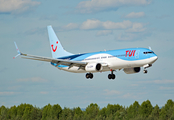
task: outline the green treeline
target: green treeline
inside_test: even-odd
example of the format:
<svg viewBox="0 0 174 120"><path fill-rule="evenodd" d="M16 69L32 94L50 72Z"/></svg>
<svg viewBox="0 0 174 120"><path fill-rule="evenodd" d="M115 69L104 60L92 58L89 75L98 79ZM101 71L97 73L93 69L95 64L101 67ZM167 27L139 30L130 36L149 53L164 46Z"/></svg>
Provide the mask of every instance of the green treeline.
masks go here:
<svg viewBox="0 0 174 120"><path fill-rule="evenodd" d="M157 105L154 108L149 100L143 102L141 105L136 101L131 105L128 107L124 107L118 104L108 104L107 107L100 109L98 105L96 104L91 103L86 109L82 111L79 107L71 109L66 107L62 109L60 105L57 104L53 105L48 104L42 108L38 108L33 106L29 104L21 104L18 106L13 106L10 108L6 108L5 106L1 106L0 109L0 120L174 120L174 103L170 98L165 105L161 108Z"/></svg>

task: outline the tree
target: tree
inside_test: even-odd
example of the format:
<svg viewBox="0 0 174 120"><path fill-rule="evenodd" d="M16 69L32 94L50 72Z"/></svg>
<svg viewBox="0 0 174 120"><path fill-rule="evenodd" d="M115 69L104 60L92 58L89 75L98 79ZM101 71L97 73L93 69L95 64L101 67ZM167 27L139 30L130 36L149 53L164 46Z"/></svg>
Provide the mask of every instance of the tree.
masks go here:
<svg viewBox="0 0 174 120"><path fill-rule="evenodd" d="M109 116L111 114L113 114L117 112L117 110L119 110L123 107L117 104L118 105L113 104L115 105L108 104L107 107L106 111L106 115Z"/></svg>
<svg viewBox="0 0 174 120"><path fill-rule="evenodd" d="M84 111L81 110L80 107L74 108L73 109L67 108L62 109L60 105L58 104L53 105L53 106L49 104L45 106L41 109L25 103L17 106L13 106L10 108L6 108L3 104L0 108L0 120L174 120L174 102L170 99L169 99L164 106L160 109L158 105L157 105L153 108L149 100L144 101L141 105L136 101L128 107L127 108L123 107L118 104L109 104L105 107L101 109L99 107L96 103L94 104L92 103L86 107L86 110Z"/></svg>
<svg viewBox="0 0 174 120"><path fill-rule="evenodd" d="M78 108L74 108L73 111L73 116L74 114L73 120L80 120L83 114L83 111L79 108L81 107L76 107Z"/></svg>
<svg viewBox="0 0 174 120"><path fill-rule="evenodd" d="M162 120L167 120L167 114L164 107L161 109L159 116L160 114L159 119Z"/></svg>
<svg viewBox="0 0 174 120"><path fill-rule="evenodd" d="M73 120L81 120L81 117L83 116L75 114L74 115Z"/></svg>
<svg viewBox="0 0 174 120"><path fill-rule="evenodd" d="M170 118L172 116L174 109L173 105L174 107L174 103L170 98L165 105L164 108L166 112L167 118Z"/></svg>
<svg viewBox="0 0 174 120"><path fill-rule="evenodd" d="M123 120L121 119L126 119L127 114L127 110L126 110L124 106L124 108L122 107L121 109L116 112L116 115L115 120L116 118L120 120L120 119Z"/></svg>
<svg viewBox="0 0 174 120"><path fill-rule="evenodd" d="M25 107L24 113L22 118L25 120L30 120L31 118L31 111L33 107L32 105L32 107L28 105Z"/></svg>
<svg viewBox="0 0 174 120"><path fill-rule="evenodd" d="M140 113L142 116L147 118L151 113L153 109L153 106L152 106L150 101L148 100L146 101L144 101L141 105Z"/></svg>
<svg viewBox="0 0 174 120"><path fill-rule="evenodd" d="M31 120L41 120L42 116L42 112L41 109L34 107L33 107L31 111Z"/></svg>
<svg viewBox="0 0 174 120"><path fill-rule="evenodd" d="M96 104L91 103L86 109L85 113L89 116L90 116L91 119L94 119L98 114L99 110L99 106L95 103Z"/></svg>
<svg viewBox="0 0 174 120"><path fill-rule="evenodd" d="M50 115L52 106L49 104L47 105L43 108L42 115L42 120L46 120L51 118L51 113Z"/></svg>
<svg viewBox="0 0 174 120"><path fill-rule="evenodd" d="M15 119L17 115L17 107L16 106L12 106L8 111L8 119Z"/></svg>
<svg viewBox="0 0 174 120"><path fill-rule="evenodd" d="M7 111L8 111L6 107L5 106L1 106L0 111L1 112L0 115L0 119L4 120L7 119Z"/></svg>
<svg viewBox="0 0 174 120"><path fill-rule="evenodd" d="M134 105L130 105L127 111L129 112L127 112L128 114L128 118L134 118L139 114L140 106L138 102L136 101L132 104Z"/></svg>
<svg viewBox="0 0 174 120"><path fill-rule="evenodd" d="M174 110L173 111L172 115L169 120L174 120ZM173 108L174 109L174 105Z"/></svg>
<svg viewBox="0 0 174 120"><path fill-rule="evenodd" d="M51 115L52 119L55 118L59 119L61 115L62 111L62 109L60 105L56 104L57 105L52 106L51 111Z"/></svg>
<svg viewBox="0 0 174 120"><path fill-rule="evenodd" d="M72 110L68 108L65 107L62 112L61 116L61 120L73 119Z"/></svg>
<svg viewBox="0 0 174 120"><path fill-rule="evenodd" d="M174 103L170 98L165 105L165 107L164 107L166 111L170 108L174 106Z"/></svg>
<svg viewBox="0 0 174 120"><path fill-rule="evenodd" d="M159 117L160 109L158 105L156 105L153 110L151 114L153 118L158 119L159 119Z"/></svg>
<svg viewBox="0 0 174 120"><path fill-rule="evenodd" d="M24 113L25 109L26 105L27 106L26 102L25 104L20 104L17 108L17 118L20 119L21 119Z"/></svg>
<svg viewBox="0 0 174 120"><path fill-rule="evenodd" d="M105 107L101 109L98 114L100 116L103 118L106 118L106 112L107 108Z"/></svg>
<svg viewBox="0 0 174 120"><path fill-rule="evenodd" d="M80 107L75 108L73 109L74 113L75 114L79 115L79 116L83 114L83 113Z"/></svg>

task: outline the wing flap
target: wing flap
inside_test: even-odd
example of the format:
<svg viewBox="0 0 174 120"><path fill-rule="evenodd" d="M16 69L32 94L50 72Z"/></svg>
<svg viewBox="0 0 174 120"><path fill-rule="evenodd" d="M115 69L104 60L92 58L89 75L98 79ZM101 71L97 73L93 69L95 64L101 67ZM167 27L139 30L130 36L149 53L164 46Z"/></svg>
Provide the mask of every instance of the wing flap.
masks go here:
<svg viewBox="0 0 174 120"><path fill-rule="evenodd" d="M32 58L26 57L22 57L20 58L28 59L41 61L51 62L53 61L49 59L39 58Z"/></svg>

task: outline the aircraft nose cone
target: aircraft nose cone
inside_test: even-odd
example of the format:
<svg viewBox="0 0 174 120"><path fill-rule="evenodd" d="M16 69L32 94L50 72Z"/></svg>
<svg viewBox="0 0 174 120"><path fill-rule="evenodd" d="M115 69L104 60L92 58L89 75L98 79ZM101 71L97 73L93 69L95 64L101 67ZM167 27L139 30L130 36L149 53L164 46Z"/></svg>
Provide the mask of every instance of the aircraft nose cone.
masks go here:
<svg viewBox="0 0 174 120"><path fill-rule="evenodd" d="M156 56L153 58L156 60L159 58Z"/></svg>
<svg viewBox="0 0 174 120"><path fill-rule="evenodd" d="M154 62L159 58L156 56L154 57L153 58L153 62Z"/></svg>

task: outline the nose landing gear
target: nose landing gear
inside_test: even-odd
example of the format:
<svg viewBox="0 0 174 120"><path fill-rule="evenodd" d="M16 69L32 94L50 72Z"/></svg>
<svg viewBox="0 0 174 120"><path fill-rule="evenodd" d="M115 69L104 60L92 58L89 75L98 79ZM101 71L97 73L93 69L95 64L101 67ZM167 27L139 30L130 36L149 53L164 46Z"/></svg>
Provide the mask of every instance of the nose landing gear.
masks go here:
<svg viewBox="0 0 174 120"><path fill-rule="evenodd" d="M147 74L148 71L145 69L151 67L153 65L151 64L147 64L143 66L144 70L144 72L143 70L144 74Z"/></svg>
<svg viewBox="0 0 174 120"><path fill-rule="evenodd" d="M143 74L147 74L147 72L148 72L145 68L143 72L145 73Z"/></svg>

